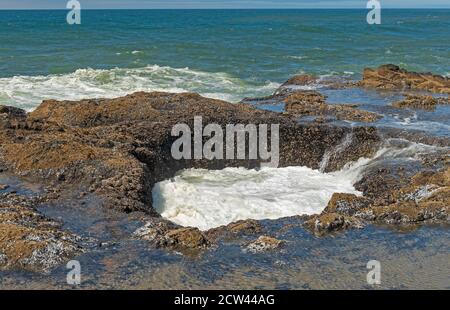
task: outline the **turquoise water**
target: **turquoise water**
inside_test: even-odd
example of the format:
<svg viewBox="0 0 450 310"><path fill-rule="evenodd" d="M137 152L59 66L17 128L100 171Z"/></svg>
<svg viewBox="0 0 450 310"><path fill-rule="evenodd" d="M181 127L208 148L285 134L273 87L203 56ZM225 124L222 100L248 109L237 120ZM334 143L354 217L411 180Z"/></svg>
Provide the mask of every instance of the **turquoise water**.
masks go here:
<svg viewBox="0 0 450 310"><path fill-rule="evenodd" d="M429 71L446 75L450 74L450 10L383 10L382 26L371 26L366 24L366 10L127 10L82 11L82 25L70 26L66 23L66 11L0 11L0 102L31 109L46 98L77 99L88 97L112 97L140 90L195 91L208 96L234 101L247 97L270 94L281 83L295 73L304 72L325 75L344 75L357 78L364 67L394 62L412 70Z"/></svg>

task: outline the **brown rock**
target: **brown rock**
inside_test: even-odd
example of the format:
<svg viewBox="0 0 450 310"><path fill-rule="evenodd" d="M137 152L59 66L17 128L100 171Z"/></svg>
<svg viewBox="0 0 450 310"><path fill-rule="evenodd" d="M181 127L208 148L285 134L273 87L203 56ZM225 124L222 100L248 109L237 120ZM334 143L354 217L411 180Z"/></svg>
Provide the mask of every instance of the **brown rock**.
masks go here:
<svg viewBox="0 0 450 310"><path fill-rule="evenodd" d="M358 211L369 205L370 201L366 198L357 196L353 194L341 193L334 193L327 206L321 214L332 213L337 213L343 215L352 216Z"/></svg>
<svg viewBox="0 0 450 310"><path fill-rule="evenodd" d="M306 74L302 74L300 75L296 75L291 78L282 85L282 87L285 86L303 86L310 85L316 83L318 79L317 78L316 76Z"/></svg>
<svg viewBox="0 0 450 310"><path fill-rule="evenodd" d="M219 238L230 239L243 235L250 235L260 233L262 230L262 226L258 221L249 219L251 220L243 220L231 223L227 225L211 229L205 232L208 238L212 240L218 240Z"/></svg>
<svg viewBox="0 0 450 310"><path fill-rule="evenodd" d="M204 236L202 232L197 228L183 227L185 228L181 228L169 231L165 236L170 244L172 244L177 247L194 248L201 248L206 247L209 243L205 236Z"/></svg>
<svg viewBox="0 0 450 310"><path fill-rule="evenodd" d="M436 105L445 104L450 104L450 99L446 98L439 97L439 98L428 95L407 94L405 99L391 104L395 107L402 108L408 107L409 108L416 108L430 110L434 110L436 107Z"/></svg>
<svg viewBox="0 0 450 310"><path fill-rule="evenodd" d="M423 90L438 93L450 93L450 81L448 78L430 73L422 73L410 72L392 64L380 66L378 69L372 69L368 68L363 71L363 79L360 83L360 86L372 88L385 89L391 90L398 89Z"/></svg>
<svg viewBox="0 0 450 310"><path fill-rule="evenodd" d="M326 214L317 215L313 216L303 224L305 227L319 236L338 231L343 230L350 228L362 228L364 224L361 220L350 216L346 216L336 213L324 213Z"/></svg>
<svg viewBox="0 0 450 310"><path fill-rule="evenodd" d="M326 115L333 116L339 120L345 120L361 122L373 122L382 117L376 113L357 109L354 105L336 104L331 105L326 103L326 97L316 91L297 91L285 99L285 111L290 114L297 116L311 115L322 116Z"/></svg>
<svg viewBox="0 0 450 310"><path fill-rule="evenodd" d="M251 252L256 253L261 252L272 251L277 249L281 247L284 243L284 241L279 240L275 238L267 236L260 236L259 238L253 241L246 246L246 249Z"/></svg>
<svg viewBox="0 0 450 310"><path fill-rule="evenodd" d="M138 229L134 234L138 238L151 241L155 246L183 251L184 250L200 250L208 247L210 243L206 236L197 228L187 227L179 227L167 221L161 220L156 220L154 221L149 221L145 226Z"/></svg>
<svg viewBox="0 0 450 310"><path fill-rule="evenodd" d="M30 202L13 194L0 195L0 269L24 269L39 272L47 272L76 255L82 253L83 249L78 244L78 237L72 234L62 231L59 224L41 215L33 208L28 205Z"/></svg>
<svg viewBox="0 0 450 310"><path fill-rule="evenodd" d="M19 120L19 126L12 128L0 123L0 165L13 173L36 178L55 188L82 187L100 196L104 205L124 212L141 211L157 216L151 206L152 202L151 191L155 183L174 176L178 170L189 168L219 169L238 166L253 168L259 166L261 160L174 160L171 155L171 144L176 138L171 135L172 125L185 122L192 128L194 116L202 116L204 124L217 123L224 127L228 124L280 124L280 166L299 165L316 168L328 147L338 142L353 129L315 125L300 125L291 117L257 109L247 104L234 104L202 97L196 94L155 93L136 93L121 98L72 101L45 101L35 110ZM352 143L347 153L360 156L362 147ZM11 113L5 117L8 124L12 118Z"/></svg>

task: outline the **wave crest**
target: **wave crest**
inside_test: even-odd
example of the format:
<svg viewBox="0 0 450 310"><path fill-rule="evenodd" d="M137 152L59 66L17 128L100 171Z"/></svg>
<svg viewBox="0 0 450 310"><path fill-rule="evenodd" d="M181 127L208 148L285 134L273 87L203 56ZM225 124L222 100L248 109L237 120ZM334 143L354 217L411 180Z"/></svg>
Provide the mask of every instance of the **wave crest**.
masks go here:
<svg viewBox="0 0 450 310"><path fill-rule="evenodd" d="M174 68L166 66L151 65L139 68L91 69L93 68L79 69L72 73L46 76L16 76L8 78L0 78L0 103L10 105L30 110L34 109L43 99L72 100L78 100L88 98L114 98L138 91L196 92L204 96L234 102L238 101L245 97L256 96L264 96L273 92L280 85L269 81L263 84L244 80L234 77L226 73L220 72L213 73L193 70L188 68Z"/></svg>

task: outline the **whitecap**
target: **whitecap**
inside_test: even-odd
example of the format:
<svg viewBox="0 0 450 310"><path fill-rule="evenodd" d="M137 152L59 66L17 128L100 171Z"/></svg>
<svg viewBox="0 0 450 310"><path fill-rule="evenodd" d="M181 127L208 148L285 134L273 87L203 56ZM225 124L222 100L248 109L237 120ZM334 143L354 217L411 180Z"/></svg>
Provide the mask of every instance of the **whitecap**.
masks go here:
<svg viewBox="0 0 450 310"><path fill-rule="evenodd" d="M243 80L223 72L209 72L194 70L187 68L174 68L166 66L151 65L140 68L115 68L106 70L89 68L79 69L72 73L41 76L19 76L0 78L0 103L31 110L41 103L45 99L70 100L78 100L88 98L112 98L126 95L138 91L195 92L208 97L226 100L232 102L237 102L246 97L266 96L274 92L281 84L269 81L261 83L256 83Z"/></svg>

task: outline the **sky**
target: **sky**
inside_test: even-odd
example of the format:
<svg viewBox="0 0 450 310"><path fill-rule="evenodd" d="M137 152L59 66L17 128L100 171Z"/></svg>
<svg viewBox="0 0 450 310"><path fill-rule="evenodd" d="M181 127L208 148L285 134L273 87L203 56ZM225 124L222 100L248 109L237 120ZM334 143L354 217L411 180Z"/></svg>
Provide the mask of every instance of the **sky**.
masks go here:
<svg viewBox="0 0 450 310"><path fill-rule="evenodd" d="M78 0L81 4L82 9L113 9L126 8L145 9L178 8L182 9L197 8L365 8L368 0ZM65 9L68 0L0 0L0 9ZM450 0L379 0L383 8L450 8Z"/></svg>

